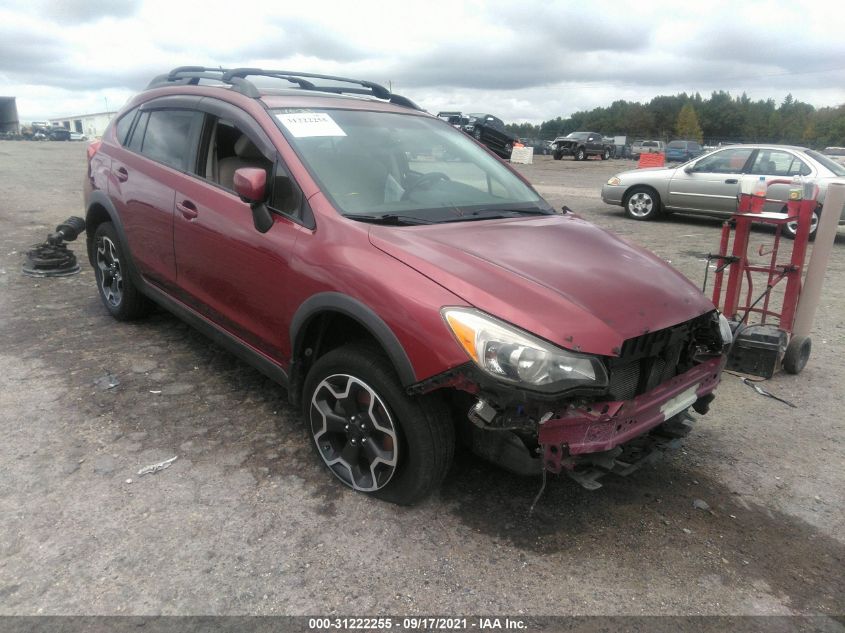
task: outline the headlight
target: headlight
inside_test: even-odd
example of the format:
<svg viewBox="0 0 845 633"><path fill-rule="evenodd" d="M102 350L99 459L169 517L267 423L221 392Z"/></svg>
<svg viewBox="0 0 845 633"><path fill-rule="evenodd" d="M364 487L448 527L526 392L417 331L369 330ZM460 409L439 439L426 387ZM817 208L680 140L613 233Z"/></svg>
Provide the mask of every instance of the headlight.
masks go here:
<svg viewBox="0 0 845 633"><path fill-rule="evenodd" d="M615 176L610 178L607 182L608 185L611 185L616 186L621 184L621 179Z"/></svg>
<svg viewBox="0 0 845 633"><path fill-rule="evenodd" d="M720 312L718 317L720 334L723 342L723 346L727 346L731 344L733 340L733 334L731 329L729 320Z"/></svg>
<svg viewBox="0 0 845 633"><path fill-rule="evenodd" d="M501 380L548 392L557 392L581 386L604 387L608 381L606 370L598 358L566 351L501 321L474 309L456 308L445 308L440 312L459 343L478 366L488 374Z"/></svg>

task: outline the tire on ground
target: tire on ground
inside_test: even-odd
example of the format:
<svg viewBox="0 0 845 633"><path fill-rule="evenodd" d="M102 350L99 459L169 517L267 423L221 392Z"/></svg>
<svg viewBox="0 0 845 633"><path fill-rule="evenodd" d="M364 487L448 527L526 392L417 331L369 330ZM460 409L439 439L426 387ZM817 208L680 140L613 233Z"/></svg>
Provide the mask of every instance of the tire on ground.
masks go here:
<svg viewBox="0 0 845 633"><path fill-rule="evenodd" d="M783 368L787 373L794 374L800 373L807 364L811 351L811 340L809 336L793 336L788 345L782 363Z"/></svg>
<svg viewBox="0 0 845 633"><path fill-rule="evenodd" d="M95 277L100 298L106 308L115 319L121 321L129 321L144 317L151 311L153 304L134 284L130 273L127 255L112 222L102 222L94 232L93 251ZM113 282L115 273L119 275L119 280L114 288L119 290L119 299L114 292L109 297L104 286L113 287L108 283L104 284L104 276L109 274ZM106 253L113 244L115 258ZM111 260L112 264L109 268L104 265Z"/></svg>
<svg viewBox="0 0 845 633"><path fill-rule="evenodd" d="M660 198L656 191L649 187L641 186L637 186L632 188L626 193L623 204L626 215L633 219L641 221L653 220L657 218L662 214L662 210Z"/></svg>
<svg viewBox="0 0 845 633"><path fill-rule="evenodd" d="M451 465L455 447L455 429L449 410L437 394L409 397L399 381L392 365L379 349L370 345L348 344L327 353L318 359L310 369L304 383L303 398L303 416L309 431L311 445L329 471L348 486L355 487L331 470L317 444L312 426L312 415L318 413L312 401L319 386L328 377L342 375L351 376L367 384L385 404L399 442L396 467L390 479L379 489L363 493L400 505L410 505L424 498L439 487Z"/></svg>

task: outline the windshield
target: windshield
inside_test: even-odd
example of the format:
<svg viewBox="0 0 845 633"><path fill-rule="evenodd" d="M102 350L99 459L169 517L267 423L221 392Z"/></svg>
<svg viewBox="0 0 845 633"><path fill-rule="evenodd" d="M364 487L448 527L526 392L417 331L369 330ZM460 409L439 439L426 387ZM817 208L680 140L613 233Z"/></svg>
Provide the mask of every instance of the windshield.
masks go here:
<svg viewBox="0 0 845 633"><path fill-rule="evenodd" d="M463 133L439 120L423 116L371 111L328 109L275 109L273 113L279 127L337 209L343 214L371 220L383 216L417 219L422 223L452 221L468 216L494 217L497 210L508 213L527 212L552 213L551 208L528 186L499 161Z"/></svg>
<svg viewBox="0 0 845 633"><path fill-rule="evenodd" d="M574 132L569 134L568 134L566 138L571 138L580 140L584 140L588 138L589 134L588 132Z"/></svg>
<svg viewBox="0 0 845 633"><path fill-rule="evenodd" d="M809 150L805 153L837 176L845 176L845 167L834 161L824 155L812 150Z"/></svg>

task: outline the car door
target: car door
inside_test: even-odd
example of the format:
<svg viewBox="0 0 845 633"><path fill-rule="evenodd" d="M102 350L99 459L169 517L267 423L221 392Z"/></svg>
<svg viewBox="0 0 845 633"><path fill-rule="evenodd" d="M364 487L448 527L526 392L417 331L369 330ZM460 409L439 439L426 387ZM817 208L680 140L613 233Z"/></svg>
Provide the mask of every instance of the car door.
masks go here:
<svg viewBox="0 0 845 633"><path fill-rule="evenodd" d="M287 299L293 249L298 236L305 229L301 214L306 202L277 157L272 143L257 123L242 111L215 100L205 99L203 103L205 122L193 177L177 190L174 238L178 283L183 300L204 316L279 363L285 363L290 355ZM242 201L234 191L230 179L234 171L226 167L231 160L236 160L235 166L261 166L267 169L273 225L265 234L254 227L250 205ZM234 156L241 135L247 137L252 146L246 155Z"/></svg>
<svg viewBox="0 0 845 633"><path fill-rule="evenodd" d="M689 210L718 215L729 214L735 212L741 179L746 167L750 162L755 150L748 147L737 147L720 150L676 170L670 179L666 204L670 209Z"/></svg>
<svg viewBox="0 0 845 633"><path fill-rule="evenodd" d="M109 194L115 205L136 267L147 280L169 291L175 290L176 270L173 243L173 229L175 189L192 159L193 139L197 138L201 122L200 114L188 107L199 100L194 97L174 97L148 102L142 106L125 145L116 146L111 153L113 157L109 185Z"/></svg>
<svg viewBox="0 0 845 633"><path fill-rule="evenodd" d="M587 139L586 145L588 153L594 153L598 154L602 153L603 148L601 143L602 137L597 134L590 134Z"/></svg>

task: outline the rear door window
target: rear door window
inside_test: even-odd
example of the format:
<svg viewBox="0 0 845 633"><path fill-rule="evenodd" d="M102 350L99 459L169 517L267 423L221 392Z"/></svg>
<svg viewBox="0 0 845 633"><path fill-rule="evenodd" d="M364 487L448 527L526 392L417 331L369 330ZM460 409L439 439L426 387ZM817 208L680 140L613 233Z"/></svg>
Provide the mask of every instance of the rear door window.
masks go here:
<svg viewBox="0 0 845 633"><path fill-rule="evenodd" d="M183 171L187 168L189 157L192 153L192 132L201 120L202 115L198 111L188 110L169 110L163 109L150 112L141 149L142 154L153 160Z"/></svg>
<svg viewBox="0 0 845 633"><path fill-rule="evenodd" d="M138 118L138 121L131 133L131 137L127 145L129 150L140 153L146 127L150 113L148 112L142 112Z"/></svg>
<svg viewBox="0 0 845 633"><path fill-rule="evenodd" d="M781 176L810 175L810 169L796 156L789 152L777 150L769 150L761 149L758 154L749 173L762 175Z"/></svg>

